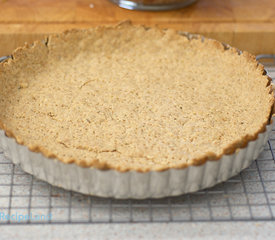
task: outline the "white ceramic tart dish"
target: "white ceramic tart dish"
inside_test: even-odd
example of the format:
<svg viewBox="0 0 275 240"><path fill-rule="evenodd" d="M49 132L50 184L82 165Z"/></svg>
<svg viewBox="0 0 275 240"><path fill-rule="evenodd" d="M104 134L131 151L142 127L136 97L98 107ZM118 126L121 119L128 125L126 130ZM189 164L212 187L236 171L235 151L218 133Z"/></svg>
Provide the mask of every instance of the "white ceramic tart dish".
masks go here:
<svg viewBox="0 0 275 240"><path fill-rule="evenodd" d="M266 74L262 65L258 64L254 56L218 42L195 35L168 30L142 27L126 23L111 27L101 27L85 30L74 30L49 37L43 41L17 49L8 60L0 64L0 144L6 157L18 164L27 172L54 185L70 190L97 196L119 198L156 198L178 195L210 187L235 175L248 166L257 158L267 141L272 128L272 118L274 99L271 80Z"/></svg>

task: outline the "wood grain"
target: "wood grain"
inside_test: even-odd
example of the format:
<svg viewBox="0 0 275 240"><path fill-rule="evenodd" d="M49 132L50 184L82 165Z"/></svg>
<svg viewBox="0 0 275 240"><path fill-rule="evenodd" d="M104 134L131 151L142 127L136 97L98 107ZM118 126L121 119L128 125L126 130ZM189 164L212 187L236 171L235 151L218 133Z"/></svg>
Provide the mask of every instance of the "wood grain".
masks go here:
<svg viewBox="0 0 275 240"><path fill-rule="evenodd" d="M133 11L122 9L107 0L0 0L0 55L5 55L11 53L13 49L27 42L31 42L42 38L50 33L54 33L73 28L86 28L102 24L114 24L129 19L135 24L157 25L205 35L230 44L240 49L249 51L255 54L264 53L275 53L275 0L200 0L195 4L189 7L179 10L160 12L151 12ZM92 9L89 4L94 4Z"/></svg>

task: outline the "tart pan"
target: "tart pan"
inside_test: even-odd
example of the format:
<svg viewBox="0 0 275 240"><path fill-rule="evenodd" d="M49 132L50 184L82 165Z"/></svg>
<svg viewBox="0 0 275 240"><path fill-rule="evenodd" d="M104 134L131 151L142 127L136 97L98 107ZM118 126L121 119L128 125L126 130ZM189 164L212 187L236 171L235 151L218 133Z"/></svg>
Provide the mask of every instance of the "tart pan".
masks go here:
<svg viewBox="0 0 275 240"><path fill-rule="evenodd" d="M211 187L230 178L249 166L255 160L263 150L265 145L272 130L272 124L274 119L272 119L270 124L266 126L266 130L258 135L257 139L249 142L245 148L237 149L234 154L229 155L225 155L217 161L208 161L204 164L197 166L192 166L182 169L170 169L163 171L151 171L143 173L135 171L121 172L114 170L102 170L94 168L84 168L74 164L66 164L56 159L44 157L41 153L32 152L25 146L16 143L15 139L6 136L3 130L0 131L0 147L3 151L5 156L10 159L13 163L20 165L22 169L38 178L56 186L86 194L104 197L109 197L122 199L131 198L135 199L154 198L159 198L169 196L174 196L197 191L202 189Z"/></svg>
<svg viewBox="0 0 275 240"><path fill-rule="evenodd" d="M232 177L247 167L257 158L264 147L272 130L273 116L262 132L258 134L256 139L250 141L242 148L238 148L231 154L221 156L223 157L216 161L209 160L200 165L193 165L180 169L175 169L171 168L163 171L157 171L139 172L134 170L123 172L116 170L108 169L106 170L93 167L82 167L74 163L68 164L54 158L49 158L41 153L31 151L25 146L17 143L15 139L6 135L5 131L0 130L0 148L2 148L4 155L14 163L20 165L22 169L38 178L58 187L86 194L104 197L110 197L122 199L131 198L135 199L154 198L158 198L170 196L174 196L197 191L202 189L211 187ZM200 37L198 36L183 32L177 32L185 36L189 39ZM223 46L227 49L231 47L227 45Z"/></svg>

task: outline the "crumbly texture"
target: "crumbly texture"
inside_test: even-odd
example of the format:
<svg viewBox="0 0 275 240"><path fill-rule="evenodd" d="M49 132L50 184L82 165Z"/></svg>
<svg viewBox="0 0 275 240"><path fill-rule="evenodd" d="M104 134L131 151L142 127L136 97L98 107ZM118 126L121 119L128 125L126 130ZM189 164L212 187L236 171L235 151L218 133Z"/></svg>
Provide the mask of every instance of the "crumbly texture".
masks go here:
<svg viewBox="0 0 275 240"><path fill-rule="evenodd" d="M225 154L231 154L238 148L245 147L250 140L254 140L270 121L274 99L269 77L265 75L262 65L258 64L253 56L245 52L240 55L236 49L224 47L220 42L199 37L191 39L172 30L138 27L126 23L113 27L99 27L87 30L74 30L48 37L44 42L37 42L32 45L17 49L13 54L13 58L0 65L0 125L7 135L15 138L18 143L28 146L30 150L40 152L49 157L54 157L65 163L75 163L84 167L94 167L102 169L115 169L120 171L135 170L143 172L154 170L159 171L171 168L182 168L192 165L199 165L208 160L217 160Z"/></svg>

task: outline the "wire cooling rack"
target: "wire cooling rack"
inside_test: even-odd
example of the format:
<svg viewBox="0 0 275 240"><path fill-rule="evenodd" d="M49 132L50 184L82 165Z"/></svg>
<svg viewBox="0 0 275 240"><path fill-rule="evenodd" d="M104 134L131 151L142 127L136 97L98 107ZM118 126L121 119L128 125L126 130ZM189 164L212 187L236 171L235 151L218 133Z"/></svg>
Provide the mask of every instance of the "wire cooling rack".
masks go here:
<svg viewBox="0 0 275 240"><path fill-rule="evenodd" d="M19 166L13 164L0 153L0 224L29 224L48 223L52 224L63 223L106 223L139 222L181 222L204 221L232 221L275 220L275 127L272 135L260 156L251 166L243 171L238 175L212 188L190 194L186 194L178 197L172 197L160 199L134 200L119 200L87 196L55 187L41 181L22 171ZM263 62L269 75L275 80L275 56L271 55L261 55L257 58Z"/></svg>

